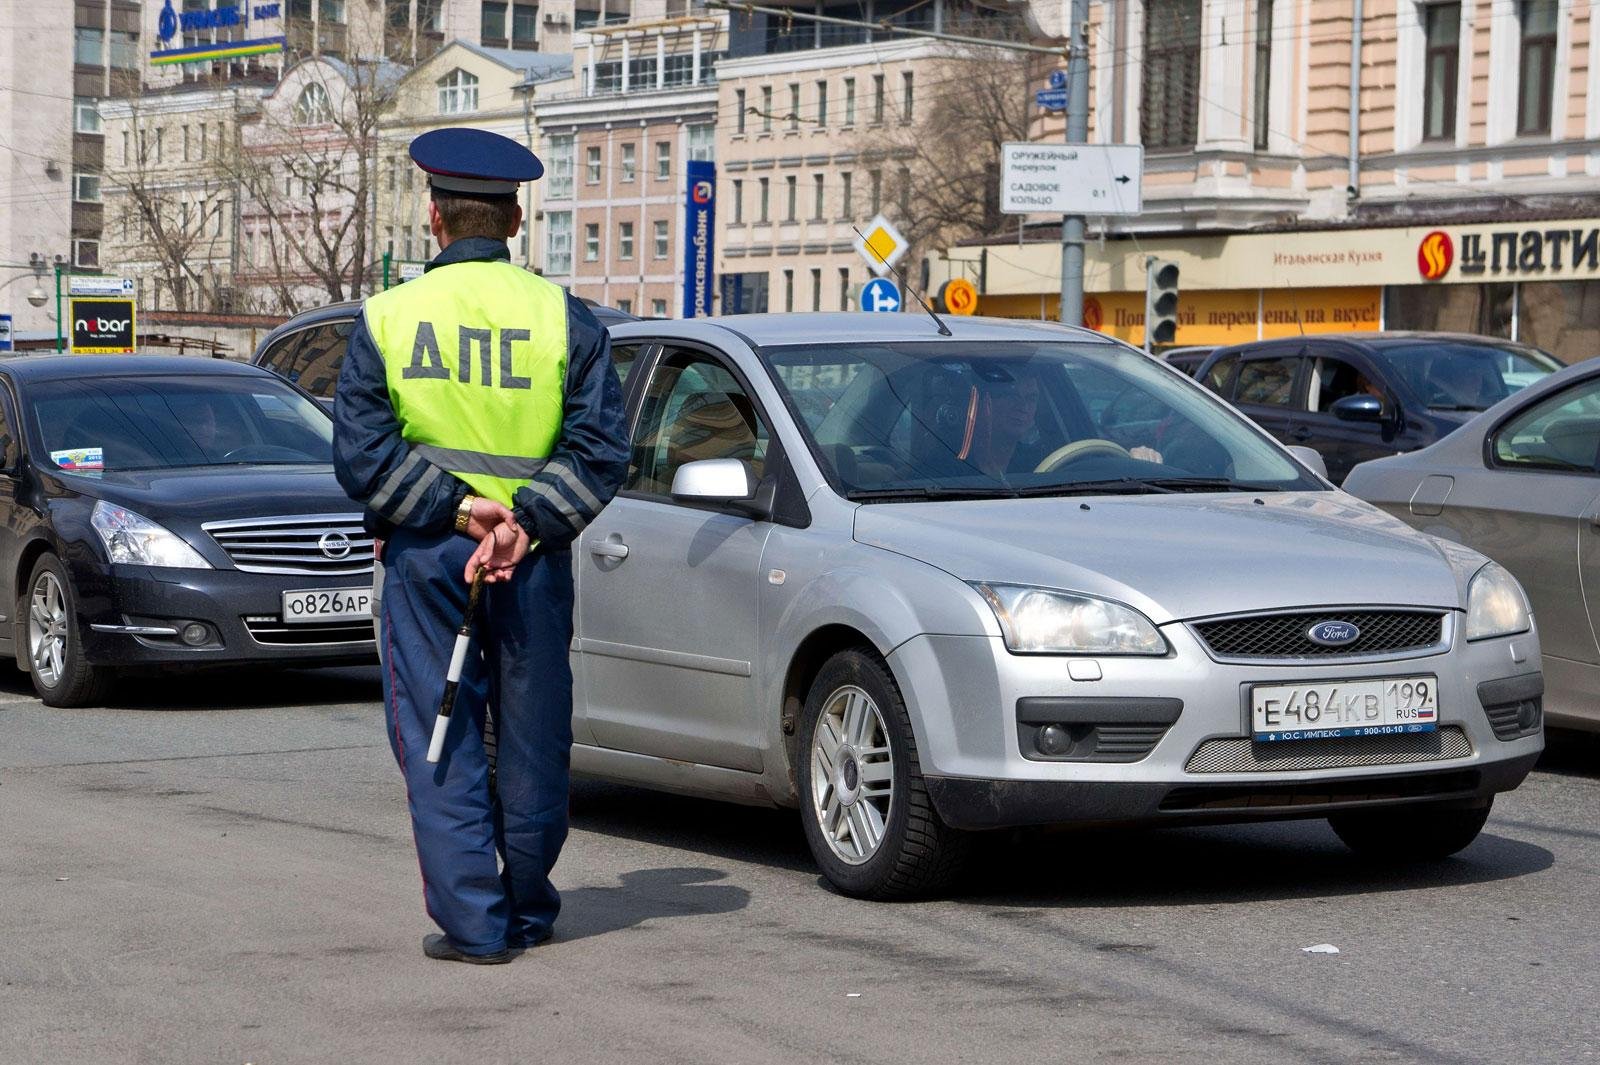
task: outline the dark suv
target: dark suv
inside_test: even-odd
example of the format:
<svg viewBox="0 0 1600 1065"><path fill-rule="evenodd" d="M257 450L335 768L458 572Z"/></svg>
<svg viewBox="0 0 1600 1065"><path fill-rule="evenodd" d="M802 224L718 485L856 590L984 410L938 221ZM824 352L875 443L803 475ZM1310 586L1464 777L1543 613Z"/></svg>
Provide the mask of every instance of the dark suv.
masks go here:
<svg viewBox="0 0 1600 1065"><path fill-rule="evenodd" d="M362 301L345 301L301 312L271 331L258 346L252 362L300 386L324 404L331 407L340 369L355 319L361 313ZM584 300L601 324L608 327L620 322L637 320L633 315Z"/></svg>
<svg viewBox="0 0 1600 1065"><path fill-rule="evenodd" d="M1385 332L1310 336L1259 342L1217 349L1198 370L1196 379L1228 400L1285 444L1310 446L1322 454L1331 479L1338 484L1357 463L1423 447L1448 434L1471 417L1533 381L1562 368L1558 360L1538 349L1501 339L1459 334Z"/></svg>

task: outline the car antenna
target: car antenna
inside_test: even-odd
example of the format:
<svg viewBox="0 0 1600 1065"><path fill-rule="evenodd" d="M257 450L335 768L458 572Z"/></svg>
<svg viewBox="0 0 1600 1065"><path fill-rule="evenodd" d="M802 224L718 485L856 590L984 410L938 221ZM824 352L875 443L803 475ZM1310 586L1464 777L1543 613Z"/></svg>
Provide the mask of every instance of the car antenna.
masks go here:
<svg viewBox="0 0 1600 1065"><path fill-rule="evenodd" d="M953 335L951 331L939 316L909 285L900 271L891 264L869 243L859 229L852 223L851 228L862 241L862 246L869 248L872 252L886 268L893 272L903 292L909 292L918 303L934 320L938 328L940 335L948 337Z"/></svg>

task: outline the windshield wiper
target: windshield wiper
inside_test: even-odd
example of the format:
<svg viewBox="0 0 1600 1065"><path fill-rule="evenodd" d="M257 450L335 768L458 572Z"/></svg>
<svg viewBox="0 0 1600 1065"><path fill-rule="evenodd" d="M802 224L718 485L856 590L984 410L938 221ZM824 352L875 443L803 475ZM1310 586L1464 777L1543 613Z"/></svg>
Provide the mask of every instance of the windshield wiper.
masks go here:
<svg viewBox="0 0 1600 1065"><path fill-rule="evenodd" d="M1016 498L1020 494L1017 490L1000 488L954 488L935 486L928 487L856 490L847 492L846 499L853 501L905 501L928 500L932 501L999 498Z"/></svg>
<svg viewBox="0 0 1600 1065"><path fill-rule="evenodd" d="M1280 485L1244 482L1227 478L1207 477L1157 477L1144 479L1145 483L1174 492L1217 490L1247 492L1278 492L1287 490Z"/></svg>

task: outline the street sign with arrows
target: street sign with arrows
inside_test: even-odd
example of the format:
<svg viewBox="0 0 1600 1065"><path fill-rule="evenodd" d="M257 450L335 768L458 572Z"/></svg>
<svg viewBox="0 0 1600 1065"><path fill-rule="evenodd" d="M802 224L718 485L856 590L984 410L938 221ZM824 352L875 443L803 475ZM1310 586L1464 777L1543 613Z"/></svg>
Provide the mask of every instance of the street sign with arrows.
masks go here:
<svg viewBox="0 0 1600 1065"><path fill-rule="evenodd" d="M1122 215L1139 214L1142 209L1142 146L1023 143L1004 144L1001 179L1001 211L1015 214Z"/></svg>

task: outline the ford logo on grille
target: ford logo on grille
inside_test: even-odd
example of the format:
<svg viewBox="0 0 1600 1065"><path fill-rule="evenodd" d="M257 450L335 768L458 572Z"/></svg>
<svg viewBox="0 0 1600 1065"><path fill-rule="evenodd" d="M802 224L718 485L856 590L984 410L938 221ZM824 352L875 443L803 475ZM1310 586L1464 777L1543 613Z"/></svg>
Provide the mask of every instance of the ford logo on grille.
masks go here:
<svg viewBox="0 0 1600 1065"><path fill-rule="evenodd" d="M1306 635L1315 644L1331 647L1344 646L1354 642L1360 637L1360 628L1351 623L1331 620L1316 623L1308 629Z"/></svg>
<svg viewBox="0 0 1600 1065"><path fill-rule="evenodd" d="M321 536L318 542L318 547L327 558L335 561L344 559L350 555L352 550L352 545L349 539L344 534L337 532L328 532Z"/></svg>

